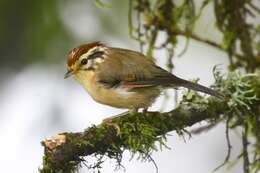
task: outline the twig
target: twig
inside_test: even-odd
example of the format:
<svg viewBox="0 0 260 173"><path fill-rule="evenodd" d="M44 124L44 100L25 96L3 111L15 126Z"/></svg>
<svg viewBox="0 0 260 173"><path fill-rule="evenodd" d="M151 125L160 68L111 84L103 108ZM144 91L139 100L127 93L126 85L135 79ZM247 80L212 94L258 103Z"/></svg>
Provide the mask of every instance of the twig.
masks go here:
<svg viewBox="0 0 260 173"><path fill-rule="evenodd" d="M259 14L260 14L260 9L255 6L252 2L248 2L248 5L253 9Z"/></svg>
<svg viewBox="0 0 260 173"><path fill-rule="evenodd" d="M193 33L188 33L181 31L177 31L179 32L175 32L174 34L183 36L192 38L192 39L197 41L200 42L207 44L220 50L226 52L226 50L219 44L213 41L206 39L202 38L199 36ZM237 54L233 54L240 59L243 59L243 55L238 54L236 53Z"/></svg>
<svg viewBox="0 0 260 173"><path fill-rule="evenodd" d="M157 36L158 31L157 28L154 28L151 32L151 36L149 42L148 49L146 54L148 58L152 59L154 57L152 57L155 44Z"/></svg>
<svg viewBox="0 0 260 173"><path fill-rule="evenodd" d="M213 170L216 171L220 168L222 167L229 161L231 153L232 146L231 145L229 133L229 129L230 117L227 119L226 126L226 130L225 132L226 138L228 149L226 157L223 163Z"/></svg>
<svg viewBox="0 0 260 173"><path fill-rule="evenodd" d="M248 143L248 127L246 123L244 126L244 131L242 135L243 151L243 159L244 163L243 165L244 173L249 173L249 164L250 164L248 156L248 149L247 151Z"/></svg>

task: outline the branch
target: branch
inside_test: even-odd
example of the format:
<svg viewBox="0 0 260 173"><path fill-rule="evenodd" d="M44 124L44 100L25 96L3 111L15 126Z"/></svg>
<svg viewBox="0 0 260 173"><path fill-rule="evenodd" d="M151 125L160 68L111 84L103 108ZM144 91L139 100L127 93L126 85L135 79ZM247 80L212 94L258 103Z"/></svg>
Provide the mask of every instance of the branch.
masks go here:
<svg viewBox="0 0 260 173"><path fill-rule="evenodd" d="M208 39L205 39L193 33L189 33L181 31L179 31L175 33L174 34L182 36L189 38L190 38L197 41L211 46L218 49L219 50L224 51L222 52L227 52L227 51L222 45ZM237 57L237 58L241 60L242 59L244 58L243 55L236 53L233 54Z"/></svg>
<svg viewBox="0 0 260 173"><path fill-rule="evenodd" d="M58 172L62 170L62 172L69 172L75 169L78 164L82 161L82 156L88 156L95 153L100 153L109 155L110 152L114 150L113 145L116 145L116 148L129 148L129 133L125 132L124 131L126 125L132 126L132 129L127 126L127 130L132 130L138 137L138 133L143 133L143 131L151 128L152 134L147 136L155 136L151 141L157 141L161 135L164 135L168 132L175 130L179 131L186 127L191 126L194 124L210 118L217 118L222 112L225 105L223 102L215 98L209 98L210 103L202 109L195 109L187 105L183 105L169 112L162 113L156 112L139 113L135 115L128 115L114 119L109 123L104 123L97 126L92 126L83 132L75 133L64 133L57 136L53 139L43 141L42 143L45 148L45 155L43 168L39 171L42 173ZM142 142L140 139L141 145L146 145L143 140ZM140 124L144 128L134 130L136 128L141 128Z"/></svg>

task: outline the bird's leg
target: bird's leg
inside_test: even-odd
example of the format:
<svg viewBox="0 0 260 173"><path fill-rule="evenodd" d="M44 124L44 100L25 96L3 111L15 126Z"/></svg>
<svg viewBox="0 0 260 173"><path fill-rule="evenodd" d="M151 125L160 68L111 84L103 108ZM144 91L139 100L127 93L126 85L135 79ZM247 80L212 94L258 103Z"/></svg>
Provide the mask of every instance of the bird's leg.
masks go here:
<svg viewBox="0 0 260 173"><path fill-rule="evenodd" d="M138 108L133 108L129 110L129 114L133 115L137 113L138 112Z"/></svg>
<svg viewBox="0 0 260 173"><path fill-rule="evenodd" d="M148 110L148 108L143 108L142 114L143 113L145 116Z"/></svg>
<svg viewBox="0 0 260 173"><path fill-rule="evenodd" d="M113 119L121 117L129 114L132 115L136 114L138 112L138 108L134 108L132 109L131 109L128 111L121 113L117 115L116 115L103 119L102 123L104 123L111 122Z"/></svg>

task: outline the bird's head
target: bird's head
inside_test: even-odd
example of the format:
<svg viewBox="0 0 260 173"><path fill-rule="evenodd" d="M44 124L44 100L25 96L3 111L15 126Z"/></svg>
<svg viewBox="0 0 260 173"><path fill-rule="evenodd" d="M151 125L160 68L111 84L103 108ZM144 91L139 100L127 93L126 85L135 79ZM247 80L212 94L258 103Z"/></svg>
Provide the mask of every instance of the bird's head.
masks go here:
<svg viewBox="0 0 260 173"><path fill-rule="evenodd" d="M105 45L99 42L91 42L93 43L84 44L77 47L71 50L68 55L67 64L67 73L65 74L65 78L67 78L71 76L72 75L76 74L81 71L85 71L94 70L96 69L98 64L102 62L103 62L107 48Z"/></svg>

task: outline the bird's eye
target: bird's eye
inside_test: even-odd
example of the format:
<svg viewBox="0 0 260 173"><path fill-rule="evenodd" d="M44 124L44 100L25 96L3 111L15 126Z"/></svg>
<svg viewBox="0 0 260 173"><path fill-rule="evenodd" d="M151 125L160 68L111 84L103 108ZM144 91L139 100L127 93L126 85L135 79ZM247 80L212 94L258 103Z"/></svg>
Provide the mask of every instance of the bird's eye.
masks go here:
<svg viewBox="0 0 260 173"><path fill-rule="evenodd" d="M87 59L83 59L81 62L81 65L85 65L89 62L88 61Z"/></svg>

